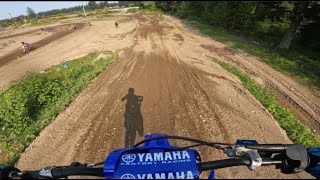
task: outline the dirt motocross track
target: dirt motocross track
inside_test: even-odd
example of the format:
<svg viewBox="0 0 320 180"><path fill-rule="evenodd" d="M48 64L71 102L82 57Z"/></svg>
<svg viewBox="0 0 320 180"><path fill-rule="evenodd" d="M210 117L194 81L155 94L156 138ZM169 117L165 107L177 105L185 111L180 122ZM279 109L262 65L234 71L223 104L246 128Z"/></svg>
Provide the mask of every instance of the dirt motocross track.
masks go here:
<svg viewBox="0 0 320 180"><path fill-rule="evenodd" d="M135 15L134 20L138 24L138 28L132 38L133 42L129 47L124 48L119 58L97 77L48 127L44 129L33 143L26 150L18 162L18 168L25 169L32 169L51 166L67 165L74 161L91 163L103 161L112 150L129 146L142 139L142 135L155 132L191 137L208 141L233 143L238 139L255 139L260 143L292 143L278 124L266 110L253 97L242 85L239 79L214 63L210 57L216 55L201 46L209 44L211 48L221 49L225 46L208 38L197 35L182 27L179 21L167 16L161 17L154 15ZM305 173L294 175L284 175L273 167L262 167L253 172L244 167L238 168L228 168L215 171L217 178L311 178ZM227 158L222 152L208 148L199 148L203 161L217 160ZM191 145L187 143L177 142L176 145Z"/></svg>
<svg viewBox="0 0 320 180"><path fill-rule="evenodd" d="M44 31L51 33L52 33L52 35L33 43L32 42L33 49L36 49L41 47L51 42L61 38L81 28L83 28L84 24L75 24L79 27L76 29L70 29L71 24L66 24L68 25L60 25L53 28L51 27L43 28L43 32ZM25 53L23 53L19 47L8 54L0 58L0 66L1 66L15 59L17 59L17 57L21 57L27 54ZM31 30L31 31L24 33L15 34L7 36L0 37L0 41L2 39L12 38L12 37L25 35L36 32L37 31L42 31L40 30Z"/></svg>

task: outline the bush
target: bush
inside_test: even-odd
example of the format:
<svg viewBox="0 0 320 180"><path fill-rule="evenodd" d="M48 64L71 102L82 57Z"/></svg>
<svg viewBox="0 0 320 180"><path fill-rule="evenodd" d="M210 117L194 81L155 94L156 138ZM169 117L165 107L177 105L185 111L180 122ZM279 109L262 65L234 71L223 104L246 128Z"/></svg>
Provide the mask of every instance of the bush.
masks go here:
<svg viewBox="0 0 320 180"><path fill-rule="evenodd" d="M7 22L0 22L0 28L5 28L9 26L10 24Z"/></svg>
<svg viewBox="0 0 320 180"><path fill-rule="evenodd" d="M94 11L88 12L87 11L86 16L92 16L99 15L108 14L111 12L107 11L101 10L98 10ZM85 17L85 14L84 13L80 13L76 16L81 17Z"/></svg>
<svg viewBox="0 0 320 180"><path fill-rule="evenodd" d="M279 123L282 128L286 131L289 138L295 143L302 144L307 147L314 147L320 145L320 138L312 134L310 130L303 125L299 119L294 116L290 110L285 108L278 104L274 96L267 91L266 89L255 82L247 75L236 68L223 62L218 60L213 60L216 62L229 72L235 75L240 79L244 86L268 111Z"/></svg>
<svg viewBox="0 0 320 180"><path fill-rule="evenodd" d="M53 16L48 19L52 20L60 20L65 19L68 17L61 15L56 15L58 16Z"/></svg>
<svg viewBox="0 0 320 180"><path fill-rule="evenodd" d="M186 19L186 18L190 19L194 19L195 16L192 16L195 14L193 8L191 8L191 6L190 2L186 1L182 1L184 2L181 2L181 4L178 10L178 11L174 14L180 18Z"/></svg>
<svg viewBox="0 0 320 180"><path fill-rule="evenodd" d="M32 142L39 132L65 108L70 102L72 97L79 93L86 85L110 63L117 57L114 53L107 51L105 52L95 52L81 58L72 61L68 61L68 67L66 68L60 65L55 66L50 68L43 73L39 74L29 74L26 78L10 87L10 88L0 94L0 150L1 154L0 159L0 164L7 164L15 160L27 145ZM100 53L104 54L108 57L104 58L96 59Z"/></svg>
<svg viewBox="0 0 320 180"><path fill-rule="evenodd" d="M79 17L83 17L86 16L82 13L80 13L76 16Z"/></svg>
<svg viewBox="0 0 320 180"><path fill-rule="evenodd" d="M122 23L126 23L132 21L132 18L123 18L121 19L120 19L116 22Z"/></svg>
<svg viewBox="0 0 320 180"><path fill-rule="evenodd" d="M134 9L129 9L128 8L127 13L134 13L138 12L138 9L136 8L132 8Z"/></svg>
<svg viewBox="0 0 320 180"><path fill-rule="evenodd" d="M154 1L143 1L145 2L141 2L140 7L142 9L152 10L156 10L156 8L157 10L156 5Z"/></svg>
<svg viewBox="0 0 320 180"><path fill-rule="evenodd" d="M207 4L209 5L205 6L205 10L203 13L203 18L210 24L212 24L217 25L222 27L226 27L228 22L228 12L229 10L227 6L227 2L220 2L216 3L209 3Z"/></svg>
<svg viewBox="0 0 320 180"><path fill-rule="evenodd" d="M95 15L109 14L109 11L105 11L101 9L95 11Z"/></svg>
<svg viewBox="0 0 320 180"><path fill-rule="evenodd" d="M315 91L315 93L319 92L320 82L320 76L316 75L319 74L320 63L313 59L307 58L309 57L294 49L287 51L277 51L273 50L267 46L259 45L253 43L246 38L216 27L197 21L191 22L191 26L196 27L201 33L209 36L220 42L224 43L235 48L238 48L243 50L250 54L259 58L263 61L268 64L276 70L292 75L293 77L301 83L310 87Z"/></svg>

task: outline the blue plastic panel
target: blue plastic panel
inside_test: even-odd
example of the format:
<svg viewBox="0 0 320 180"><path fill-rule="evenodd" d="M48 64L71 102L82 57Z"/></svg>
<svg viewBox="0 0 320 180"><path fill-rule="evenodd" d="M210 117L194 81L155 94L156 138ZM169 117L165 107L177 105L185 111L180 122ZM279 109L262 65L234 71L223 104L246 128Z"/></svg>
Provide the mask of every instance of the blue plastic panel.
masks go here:
<svg viewBox="0 0 320 180"><path fill-rule="evenodd" d="M143 146L133 148L121 149L114 151L110 153L105 162L104 167L104 174L107 179L113 178L122 179L164 179L180 178L187 179L198 179L200 174L198 170L197 164L197 160L200 161L199 155L197 151L190 149L182 151L175 151L179 148L171 145L167 139L159 139L146 142ZM146 135L144 139L148 139L161 136L166 136L165 134L155 133L154 134Z"/></svg>

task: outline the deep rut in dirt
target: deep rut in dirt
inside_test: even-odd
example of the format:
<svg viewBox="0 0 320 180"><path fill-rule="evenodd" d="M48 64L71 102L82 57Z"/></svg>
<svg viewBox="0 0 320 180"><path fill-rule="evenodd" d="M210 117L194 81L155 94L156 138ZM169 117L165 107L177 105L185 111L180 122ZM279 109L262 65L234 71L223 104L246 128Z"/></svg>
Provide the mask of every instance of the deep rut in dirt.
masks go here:
<svg viewBox="0 0 320 180"><path fill-rule="evenodd" d="M242 86L240 81L207 58L203 59L203 51L192 38L182 34L170 21L154 15L138 15L133 17L140 23L135 36L134 45L124 49L119 59L112 64L104 71L71 103L69 107L56 118L37 138L26 150L18 162L18 167L22 169L33 169L48 166L66 165L75 161L91 163L101 161L113 150L129 146L142 139L142 135L155 132L191 137L209 141L234 143L237 139L256 139L262 143L291 143L284 132L270 115L265 110ZM217 170L216 173L218 178L296 178L309 176L303 173L296 175L284 175L270 167L263 167L254 172L249 171L246 167ZM207 148L199 148L203 160L207 161L212 160L226 158L223 153ZM190 145L189 143L176 142L173 144L184 145Z"/></svg>

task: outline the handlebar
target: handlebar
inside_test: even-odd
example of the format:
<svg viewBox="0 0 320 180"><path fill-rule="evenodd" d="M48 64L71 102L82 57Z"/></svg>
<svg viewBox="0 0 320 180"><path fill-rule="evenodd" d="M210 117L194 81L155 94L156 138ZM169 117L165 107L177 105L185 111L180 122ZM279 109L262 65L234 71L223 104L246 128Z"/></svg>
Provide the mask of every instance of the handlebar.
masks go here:
<svg viewBox="0 0 320 180"><path fill-rule="evenodd" d="M20 177L24 179L28 179L33 178L31 179L51 178L64 178L70 176L89 176L104 177L103 172L103 168L93 168L73 167L58 167L60 168L55 168L47 170L26 171L22 172L16 172L11 174L11 178L18 177Z"/></svg>
<svg viewBox="0 0 320 180"><path fill-rule="evenodd" d="M34 171L21 171L10 166L4 169L0 169L0 179L14 179L18 178L27 179L38 179L65 178L69 176L87 176L106 177L110 178L122 175L135 177L131 173L138 170L130 167L144 168L144 165L137 166L138 163L150 161L161 162L165 162L163 166L165 170L166 163L172 160L190 160L181 163L186 163L183 167L178 164L168 167L169 173L175 168L175 173L192 170L192 173L195 172L194 177L198 177L199 173L205 171L237 166L247 166L251 171L261 166L266 166L275 165L278 170L280 168L282 173L289 174L308 170L309 165L315 163L310 163L310 158L307 149L298 144L259 144L252 140L246 140L240 141L235 144L215 143L206 142L190 138L174 136L166 136L155 134L146 136L144 141L142 141L131 148L117 150L112 152L105 161L107 165L102 168L97 167L105 163L89 164L72 163L70 166L62 166L50 168L46 168ZM206 162L198 162L200 156L198 152L192 149L187 149L198 145L207 145L223 151L230 159L226 159ZM188 140L199 144L181 148L169 145L168 138L175 139ZM159 170L152 170L153 166L149 166L146 170L140 172L146 174L150 172L154 173ZM149 153L154 148L162 150L160 152ZM143 142L145 146L140 146ZM179 152L178 151L182 152L182 156ZM122 172L118 174L116 172ZM163 154L165 151L166 155Z"/></svg>
<svg viewBox="0 0 320 180"><path fill-rule="evenodd" d="M202 171L206 171L214 169L218 169L230 167L239 166L244 166L242 165L248 166L252 163L251 162L249 158L244 157L242 158L235 158L225 159L221 160L198 163L198 167L200 172ZM273 165L282 164L282 161L278 160L268 159L270 158L266 158L262 160L262 166L266 166Z"/></svg>
<svg viewBox="0 0 320 180"><path fill-rule="evenodd" d="M11 178L18 177L25 179L29 179L30 178L34 179L49 178L64 178L70 176L89 176L104 177L103 170L103 168L81 167L54 167L56 168L45 170L46 169L41 170L31 171L17 172L11 173ZM218 169L237 166L247 166L251 164L250 159L246 157L241 157L243 158L232 158L220 160L206 162L198 163L198 168L200 172L214 169ZM282 161L265 158L262 163L263 166L275 165L283 163L282 162Z"/></svg>
<svg viewBox="0 0 320 180"><path fill-rule="evenodd" d="M202 171L206 171L214 169L219 169L228 167L239 166L246 165L250 165L250 160L246 158L239 158L241 159L235 158L229 158L231 159L226 159L222 160L212 161L200 163L198 163L198 167L200 172Z"/></svg>
<svg viewBox="0 0 320 180"><path fill-rule="evenodd" d="M68 167L70 168L56 168L51 171L53 177L57 178L61 178L69 176L73 176L77 175L84 176L94 176L103 177L103 168L77 168L71 167L73 168Z"/></svg>
<svg viewBox="0 0 320 180"><path fill-rule="evenodd" d="M249 149L261 150L270 152L274 152L285 151L291 144L285 145L287 144L256 144L254 145L246 145L245 147Z"/></svg>

